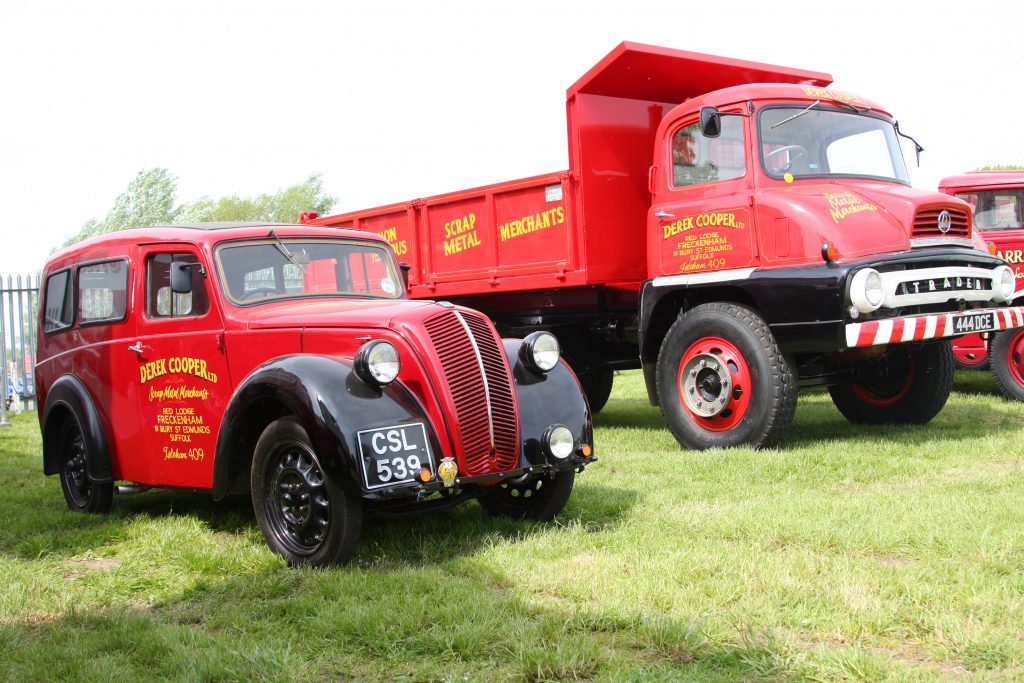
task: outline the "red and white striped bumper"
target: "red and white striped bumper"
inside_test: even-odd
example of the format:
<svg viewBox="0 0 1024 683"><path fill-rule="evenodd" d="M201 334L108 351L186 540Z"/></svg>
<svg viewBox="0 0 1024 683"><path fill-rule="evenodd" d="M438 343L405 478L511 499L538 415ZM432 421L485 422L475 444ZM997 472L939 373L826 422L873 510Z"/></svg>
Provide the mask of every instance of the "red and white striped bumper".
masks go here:
<svg viewBox="0 0 1024 683"><path fill-rule="evenodd" d="M1006 308L994 309L977 309L963 312L927 315L847 324L845 328L847 346L851 348L956 336L962 333L954 332L954 319L966 316L990 312L994 313L994 327L984 331L999 330L1024 326L1024 305Z"/></svg>

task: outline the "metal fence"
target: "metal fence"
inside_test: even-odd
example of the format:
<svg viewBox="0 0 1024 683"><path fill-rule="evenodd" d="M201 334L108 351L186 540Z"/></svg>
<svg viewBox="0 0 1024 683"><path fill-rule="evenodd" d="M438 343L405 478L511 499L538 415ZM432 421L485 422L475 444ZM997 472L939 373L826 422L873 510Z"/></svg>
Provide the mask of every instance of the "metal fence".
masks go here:
<svg viewBox="0 0 1024 683"><path fill-rule="evenodd" d="M31 276L0 276L0 393L4 397L0 402L0 427L9 425L8 411L36 410L36 396L34 370L36 354L36 320L38 308L39 278Z"/></svg>

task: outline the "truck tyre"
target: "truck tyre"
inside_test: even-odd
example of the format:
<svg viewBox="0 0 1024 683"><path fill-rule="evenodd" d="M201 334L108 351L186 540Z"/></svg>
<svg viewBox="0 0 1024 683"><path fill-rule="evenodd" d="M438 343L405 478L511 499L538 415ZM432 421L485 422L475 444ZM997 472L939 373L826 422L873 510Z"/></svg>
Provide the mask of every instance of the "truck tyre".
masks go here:
<svg viewBox="0 0 1024 683"><path fill-rule="evenodd" d="M592 414L596 414L606 405L612 390L614 378L614 371L608 368L590 367L580 379L581 386L586 396Z"/></svg>
<svg viewBox="0 0 1024 683"><path fill-rule="evenodd" d="M1024 328L1019 328L996 333L991 340L989 356L992 374L998 387L1005 398L1018 401L1024 401Z"/></svg>
<svg viewBox="0 0 1024 683"><path fill-rule="evenodd" d="M323 472L305 429L292 417L277 419L264 430L256 445L251 472L251 488L255 515L268 545L292 566L300 565L322 567L344 564L353 556L361 531L363 511L361 499L348 493Z"/></svg>
<svg viewBox="0 0 1024 683"><path fill-rule="evenodd" d="M64 420L60 428L58 439L58 452L60 456L60 468L59 472L62 489L68 506L72 511L91 513L106 513L112 508L114 482L98 483L90 481L87 470L87 459L94 455L87 452L88 446L77 417L69 414Z"/></svg>
<svg viewBox="0 0 1024 683"><path fill-rule="evenodd" d="M489 515L507 517L515 519L530 519L540 521L550 521L563 509L569 498L574 484L575 470L566 470L539 477L526 476L523 481L507 480L496 485L478 500Z"/></svg>
<svg viewBox="0 0 1024 683"><path fill-rule="evenodd" d="M782 353L765 322L752 309L732 303L710 303L697 306L679 316L662 342L657 363L657 390L664 417L677 440L685 448L698 450L746 445L755 448L773 446L781 440L794 415L797 395L796 378L789 361Z"/></svg>
<svg viewBox="0 0 1024 683"><path fill-rule="evenodd" d="M830 387L829 392L836 407L851 422L859 424L925 424L935 417L944 405L952 389L954 366L952 350L948 341L927 344L916 348L899 346L887 352L891 355L889 376L875 381L844 384Z"/></svg>

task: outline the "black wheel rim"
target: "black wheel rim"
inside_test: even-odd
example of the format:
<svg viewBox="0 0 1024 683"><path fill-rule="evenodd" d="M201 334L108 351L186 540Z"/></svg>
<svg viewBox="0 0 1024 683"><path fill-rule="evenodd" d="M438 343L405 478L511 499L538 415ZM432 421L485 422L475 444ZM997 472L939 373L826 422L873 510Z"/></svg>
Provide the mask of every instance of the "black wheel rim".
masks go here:
<svg viewBox="0 0 1024 683"><path fill-rule="evenodd" d="M317 551L326 538L330 525L330 503L322 471L313 453L306 445L296 442L288 442L280 444L269 461L268 491L264 497L264 505L274 536L293 555L308 556Z"/></svg>
<svg viewBox="0 0 1024 683"><path fill-rule="evenodd" d="M543 486L543 479L538 478L519 483L515 482L505 482L499 485L500 494L508 502L514 504L526 504L539 494L540 490Z"/></svg>
<svg viewBox="0 0 1024 683"><path fill-rule="evenodd" d="M83 507L88 504L91 485L86 470L86 452L83 435L77 425L70 425L66 439L66 459L64 463L64 477L68 494L77 507Z"/></svg>

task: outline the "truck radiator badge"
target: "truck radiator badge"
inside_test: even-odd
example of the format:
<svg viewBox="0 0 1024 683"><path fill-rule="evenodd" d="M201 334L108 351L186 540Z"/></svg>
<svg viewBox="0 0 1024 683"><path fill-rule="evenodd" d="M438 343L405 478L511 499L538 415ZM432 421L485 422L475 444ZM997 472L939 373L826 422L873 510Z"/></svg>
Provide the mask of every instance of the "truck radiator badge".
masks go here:
<svg viewBox="0 0 1024 683"><path fill-rule="evenodd" d="M442 460L438 468L437 472L445 487L449 488L453 486L458 473L458 469L454 458L445 456Z"/></svg>

